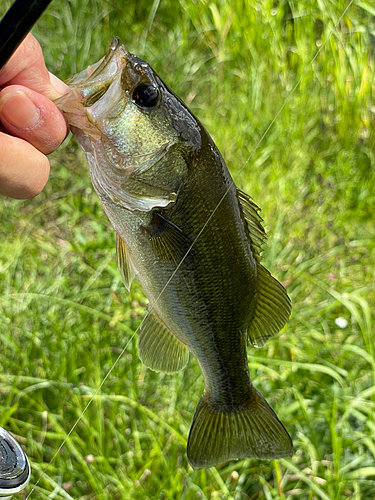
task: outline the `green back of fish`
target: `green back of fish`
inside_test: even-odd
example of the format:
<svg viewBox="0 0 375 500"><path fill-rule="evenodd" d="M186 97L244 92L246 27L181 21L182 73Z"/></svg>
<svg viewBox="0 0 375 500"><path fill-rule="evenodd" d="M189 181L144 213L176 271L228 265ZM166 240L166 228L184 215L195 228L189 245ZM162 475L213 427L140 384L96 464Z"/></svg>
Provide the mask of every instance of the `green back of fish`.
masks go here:
<svg viewBox="0 0 375 500"><path fill-rule="evenodd" d="M205 391L196 410L188 442L188 458L193 468L206 468L234 458L256 457L261 458L273 458L292 455L292 444L287 431L262 396L252 387L248 374L246 351L247 333L254 344L261 345L284 325L290 314L290 303L284 289L260 264L261 245L265 238L257 208L246 195L235 188L224 163L208 136L202 131L202 146L189 165L188 174L175 204L155 213L145 232L148 236L152 254L158 258L158 265L152 273L152 282L157 292L149 294L152 308L142 327L139 342L140 357L147 366L159 371L175 372L183 368L187 361L187 346L197 359L205 380ZM151 260L146 267L152 268Z"/></svg>
<svg viewBox="0 0 375 500"><path fill-rule="evenodd" d="M140 329L139 356L150 369L172 373L181 370L187 363L189 350L195 356L204 377L205 391L196 409L188 442L188 459L194 468L208 467L233 458L249 457L274 458L290 454L292 450L290 438L272 410L252 385L248 373L246 346L248 337L254 346L260 346L283 327L290 314L290 302L283 287L260 264L261 247L265 237L257 207L246 194L236 189L220 154L205 130L185 106L145 62L128 53L119 40L114 39L107 56L90 70L71 80L72 94L58 101L89 159L92 181L117 235L117 256L124 284L129 288L134 273L138 275L150 303L149 312Z"/></svg>

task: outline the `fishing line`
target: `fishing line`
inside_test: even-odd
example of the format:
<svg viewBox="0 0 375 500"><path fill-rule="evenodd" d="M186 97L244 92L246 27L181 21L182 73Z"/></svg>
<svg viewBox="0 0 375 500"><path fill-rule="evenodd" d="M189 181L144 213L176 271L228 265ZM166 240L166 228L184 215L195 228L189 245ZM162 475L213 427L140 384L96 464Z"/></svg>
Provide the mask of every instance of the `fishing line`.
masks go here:
<svg viewBox="0 0 375 500"><path fill-rule="evenodd" d="M333 33L352 4L354 0L350 1L329 33L327 37L315 54L298 80L286 98L284 102L249 155L246 161L232 181L213 211L212 212L192 243L155 300L155 304L157 303L167 287L180 268L183 263L221 204L252 157L285 107L318 56L327 43ZM120 360L132 340L141 326L139 326L128 341L115 361L90 399L75 423L55 453L40 477L25 500L28 500L38 484L78 424L88 408Z"/></svg>
<svg viewBox="0 0 375 500"><path fill-rule="evenodd" d="M223 201L248 163L256 151L283 110L307 73L318 56L330 38L332 34L352 4L354 0L351 0L329 33L327 37L318 50L286 98L284 102L267 128L248 157L244 164L229 185L229 186L201 229L184 256L166 283L156 299L155 303L157 303L160 297L163 293L181 266L184 261L212 218Z"/></svg>
<svg viewBox="0 0 375 500"><path fill-rule="evenodd" d="M39 478L26 498L28 500L31 495L34 491L41 480L56 457L65 444L68 439L76 427L91 404L94 399L98 394L104 384L118 363L132 340L136 334L139 328L138 327L126 344L120 353L111 367L108 371L100 384L86 405L78 418L68 433L59 447L55 453Z"/></svg>

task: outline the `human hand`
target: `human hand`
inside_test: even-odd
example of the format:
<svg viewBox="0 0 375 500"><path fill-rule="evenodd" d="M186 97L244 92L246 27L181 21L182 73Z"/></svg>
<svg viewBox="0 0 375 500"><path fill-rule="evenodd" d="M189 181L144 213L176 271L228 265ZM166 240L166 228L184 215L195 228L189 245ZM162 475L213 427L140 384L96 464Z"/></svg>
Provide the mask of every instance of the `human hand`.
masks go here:
<svg viewBox="0 0 375 500"><path fill-rule="evenodd" d="M0 155L0 193L18 199L25 199L34 197L42 191L48 179L50 167L49 162L46 156L57 148L67 135L68 127L63 115L51 100L59 97L69 90L67 86L56 77L49 73L45 65L40 45L30 33L0 72Z"/></svg>

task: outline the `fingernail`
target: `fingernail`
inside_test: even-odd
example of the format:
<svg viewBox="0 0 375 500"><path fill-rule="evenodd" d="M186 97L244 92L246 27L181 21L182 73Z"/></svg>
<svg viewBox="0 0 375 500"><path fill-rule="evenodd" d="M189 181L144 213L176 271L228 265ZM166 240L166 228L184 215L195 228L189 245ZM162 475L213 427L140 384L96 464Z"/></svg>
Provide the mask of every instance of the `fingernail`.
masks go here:
<svg viewBox="0 0 375 500"><path fill-rule="evenodd" d="M40 118L40 111L26 94L22 91L8 92L0 98L0 111L1 121L5 120L9 124L21 130L33 128L38 122Z"/></svg>
<svg viewBox="0 0 375 500"><path fill-rule="evenodd" d="M51 83L56 90L62 95L63 95L70 91L69 87L63 82L53 74L49 72L50 80Z"/></svg>

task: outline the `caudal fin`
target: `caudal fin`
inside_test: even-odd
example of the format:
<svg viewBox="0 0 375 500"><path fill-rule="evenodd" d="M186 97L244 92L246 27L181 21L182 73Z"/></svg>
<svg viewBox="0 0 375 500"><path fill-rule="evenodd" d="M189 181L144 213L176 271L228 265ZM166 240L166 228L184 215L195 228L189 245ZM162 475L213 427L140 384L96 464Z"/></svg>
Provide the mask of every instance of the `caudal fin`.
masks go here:
<svg viewBox="0 0 375 500"><path fill-rule="evenodd" d="M190 465L195 469L208 468L225 462L232 459L248 458L271 459L293 455L292 441L288 433L274 412L265 400L252 386L246 404L239 406L220 405L216 403L207 395L203 394L197 406L190 431L187 446L187 455Z"/></svg>

